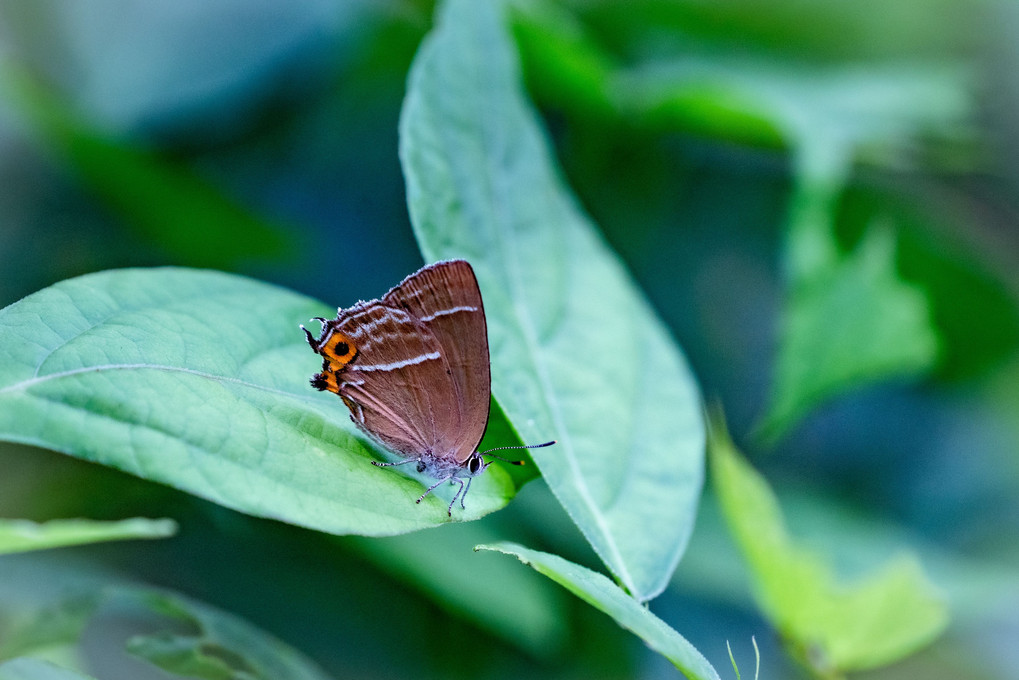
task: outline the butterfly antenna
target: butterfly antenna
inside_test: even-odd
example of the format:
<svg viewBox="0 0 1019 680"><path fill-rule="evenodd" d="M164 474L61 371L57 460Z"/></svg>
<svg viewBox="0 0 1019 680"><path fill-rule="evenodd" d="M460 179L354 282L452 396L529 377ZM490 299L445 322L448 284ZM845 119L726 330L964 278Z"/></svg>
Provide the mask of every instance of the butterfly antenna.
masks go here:
<svg viewBox="0 0 1019 680"><path fill-rule="evenodd" d="M498 447L481 452L480 455L488 455L501 461L516 465L524 465L525 461L522 460L512 461L499 456L493 455L489 452L493 451L511 449L528 449L541 448L553 445L557 443L556 439L551 441L536 445L531 445L509 446Z"/></svg>

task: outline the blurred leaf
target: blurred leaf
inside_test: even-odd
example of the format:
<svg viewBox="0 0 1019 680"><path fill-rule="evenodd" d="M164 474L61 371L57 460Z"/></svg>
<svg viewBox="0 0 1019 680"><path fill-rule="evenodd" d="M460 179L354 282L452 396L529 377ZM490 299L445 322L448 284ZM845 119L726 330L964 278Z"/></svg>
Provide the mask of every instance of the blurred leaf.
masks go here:
<svg viewBox="0 0 1019 680"><path fill-rule="evenodd" d="M54 520L41 524L25 520L10 520L0 519L0 554L26 551L99 542L143 538L162 538L176 534L177 524L169 519L152 520L143 518L132 518L125 520L112 522L81 519Z"/></svg>
<svg viewBox="0 0 1019 680"><path fill-rule="evenodd" d="M499 536L476 522L445 527L437 530L381 539L350 538L344 544L351 545L365 558L386 572L424 592L440 606L538 657L552 657L562 648L566 635L559 594L545 587L546 583L498 558L478 560L467 558L464 551L481 542L497 540Z"/></svg>
<svg viewBox="0 0 1019 680"><path fill-rule="evenodd" d="M13 659L0 665L0 680L91 680L91 676L58 666L43 660L28 657Z"/></svg>
<svg viewBox="0 0 1019 680"><path fill-rule="evenodd" d="M128 651L171 673L208 680L327 680L328 676L292 648L242 620L226 613L176 595L145 590L125 591L156 613L185 622L197 630L195 634L165 632L135 636L128 641Z"/></svg>
<svg viewBox="0 0 1019 680"><path fill-rule="evenodd" d="M74 569L45 570L47 605L43 608L20 607L20 621L3 629L1 656L47 653L55 645L79 645L82 632L96 618L111 617L111 621L128 622L132 630L142 627L146 632L131 638L127 644L131 653L176 675L221 680L328 680L328 676L294 649L237 617L169 592L143 587L122 585L118 577L105 577L91 585L92 593L54 599L53 594L65 592L73 579L63 578ZM5 613L14 604L5 598L0 607ZM138 618L140 610L163 618ZM23 588L33 586L22 576L19 585Z"/></svg>
<svg viewBox="0 0 1019 680"><path fill-rule="evenodd" d="M759 59L736 59L711 56L686 55L669 60L649 61L619 73L617 100L634 115L739 141L772 146L780 140L790 147L852 159L859 153L873 162L897 163L921 133L933 133L949 139L967 134L967 121L972 109L965 76L960 68L910 65L848 66L821 68L804 63Z"/></svg>
<svg viewBox="0 0 1019 680"><path fill-rule="evenodd" d="M839 244L851 243L860 239L875 218L889 217L898 227L897 266L905 279L922 285L929 300L931 315L941 341L941 349L935 370L938 378L956 380L985 376L1014 354L1019 344L1019 296L1011 282L1015 267L1010 260L1014 250L1003 246L987 229L974 225L972 211L957 211L963 193L937 182L918 192L902 192L893 187L853 186L839 200L838 228Z"/></svg>
<svg viewBox="0 0 1019 680"><path fill-rule="evenodd" d="M762 432L768 440L778 437L819 402L849 389L892 376L916 375L932 368L938 356L938 339L933 328L926 298L922 291L900 279L895 272L894 235L886 228L875 226L857 247L856 251L793 288L785 312L771 405L762 425Z"/></svg>
<svg viewBox="0 0 1019 680"><path fill-rule="evenodd" d="M9 73L0 82L0 91L7 91L38 131L44 142L56 150L77 174L81 181L124 218L126 224L167 251L176 262L199 266L231 267L255 259L276 261L294 257L294 237L281 225L264 220L180 163L122 141L108 138L67 112L66 107L24 74Z"/></svg>
<svg viewBox="0 0 1019 680"><path fill-rule="evenodd" d="M684 638L604 576L554 555L526 548L512 543L501 542L490 545L478 545L475 550L490 550L512 555L562 586L586 602L613 618L619 625L640 637L650 648L663 655L689 679L719 679L718 674L706 659Z"/></svg>
<svg viewBox="0 0 1019 680"><path fill-rule="evenodd" d="M604 122L618 115L618 105L610 88L610 77L617 67L609 55L594 41L574 16L558 5L544 2L513 3L512 29L520 50L521 65L531 91L536 91L537 98L554 106L573 112L579 112Z"/></svg>
<svg viewBox="0 0 1019 680"><path fill-rule="evenodd" d="M35 611L25 613L4 625L0 642L0 660L28 654L38 654L56 647L76 644L84 628L94 613L99 601L98 597L91 595L78 595L71 597L66 597L51 605ZM9 603L4 602L0 609L7 610Z"/></svg>
<svg viewBox="0 0 1019 680"><path fill-rule="evenodd" d="M104 272L65 281L0 310L0 438L50 448L172 486L237 510L338 534L392 535L450 521L441 494L433 494L416 506L422 481L368 464L379 455L356 434L347 410L334 395L314 391L306 381L320 366L297 327L301 321L330 312L308 298L249 279L213 272L169 268ZM504 506L516 491L513 481L503 469L495 466L475 480L466 512L457 519L473 519Z"/></svg>
<svg viewBox="0 0 1019 680"><path fill-rule="evenodd" d="M852 3L776 0L766 3L742 2L704 2L690 0L559 0L565 5L572 8L619 52L630 55L662 50L662 45L712 44L720 51L741 52L752 49L777 55L792 55L828 60L858 58L874 61L883 58L942 58L947 54L969 54L987 38L980 2L949 0L903 0L894 4L878 0L858 0Z"/></svg>
<svg viewBox="0 0 1019 680"><path fill-rule="evenodd" d="M690 535L702 482L704 433L697 388L681 353L614 253L609 250L562 183L534 113L522 94L517 60L500 17L501 4L454 0L443 5L438 28L422 47L412 71L401 123L401 150L412 222L427 260L464 256L473 262L485 299L492 353L493 392L509 418L529 444L556 437L560 445L531 452L547 482L603 560L631 594L641 600L652 598L666 586Z"/></svg>
<svg viewBox="0 0 1019 680"><path fill-rule="evenodd" d="M751 570L759 604L799 659L822 674L873 668L904 657L935 639L948 625L948 611L914 558L906 556L897 557L873 574L851 586L838 584L830 568L814 553L795 544L787 534L781 510L769 485L740 455L726 433L720 417L713 421L709 450L714 485L730 531Z"/></svg>

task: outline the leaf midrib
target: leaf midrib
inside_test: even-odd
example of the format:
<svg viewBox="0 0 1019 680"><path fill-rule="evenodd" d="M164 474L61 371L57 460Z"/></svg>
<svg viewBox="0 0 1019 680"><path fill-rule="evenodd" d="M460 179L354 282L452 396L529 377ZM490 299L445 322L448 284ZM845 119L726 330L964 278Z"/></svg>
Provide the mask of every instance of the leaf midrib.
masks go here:
<svg viewBox="0 0 1019 680"><path fill-rule="evenodd" d="M512 239L507 239L502 229L496 228L495 234L506 257L500 259L504 263L512 263L512 267L502 267L514 295L512 295L512 308L532 360L532 365L542 387L543 400L564 443L565 455L573 475L574 486L605 541L605 546L613 559L607 561L623 582L630 593L638 593L637 589L613 535L592 495L585 478L581 473L573 443L558 401L550 397L556 394L542 357L533 321L522 301L523 297L523 286L516 273L520 271L520 257L512 245ZM507 204L502 188L495 180L497 173L485 173L485 180L492 198L493 208L501 217L508 213L503 206ZM481 149L495 148L489 142L491 135L484 123L498 118L482 115L477 118L483 123L478 127ZM521 112L527 125L527 109L523 106ZM471 63L491 63L490 59ZM488 153L485 158L494 158L494 154ZM498 223L505 224L509 222L504 218ZM592 541L592 546L597 550L598 546ZM480 98L474 103L481 106Z"/></svg>
<svg viewBox="0 0 1019 680"><path fill-rule="evenodd" d="M87 373L99 373L104 371L123 370L156 370L188 374L218 382L223 382L236 384L256 390L290 397L309 404L318 404L317 400L311 395L304 395L250 382L237 378L182 367L145 363L133 363L129 364L103 364L78 368L34 377L0 388L0 394L28 389L34 385Z"/></svg>

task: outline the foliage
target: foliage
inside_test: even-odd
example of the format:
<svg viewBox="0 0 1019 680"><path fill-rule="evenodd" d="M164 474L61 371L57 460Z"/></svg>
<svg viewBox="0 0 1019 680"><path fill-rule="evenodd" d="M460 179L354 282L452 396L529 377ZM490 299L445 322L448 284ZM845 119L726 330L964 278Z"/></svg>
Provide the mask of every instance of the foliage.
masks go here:
<svg viewBox="0 0 1019 680"><path fill-rule="evenodd" d="M426 1L288 7L289 22L256 1L242 19L197 3L142 11L132 33L119 34L110 7L1 7L0 131L46 172L0 159L0 173L25 170L0 202L0 449L0 513L50 521L0 520L0 554L0 577L0 680L126 677L307 678L347 675L594 677L669 674L715 679L729 657L723 642L778 632L783 651L763 643L761 677L783 677L794 663L814 678L836 678L865 669L895 677L989 677L1007 653L981 639L988 621L1013 617L1019 593L1001 537L1013 529L1018 432L1011 420L1019 320L1012 251L988 237L1001 196L969 191L986 170L984 121L977 120L971 14L944 3L752 6L676 2ZM318 366L297 325L386 290L422 257L471 260L484 295L492 358L493 412L482 448L559 440L518 467L495 464L474 482L464 510L447 517L450 487L415 505L427 478L368 464L387 455L354 429L341 401L306 385ZM740 449L773 452L752 469L717 416L707 443L701 390L726 405ZM136 63L119 52L160 54L176 56ZM706 445L712 484L702 498ZM764 621L744 614L755 600Z"/></svg>

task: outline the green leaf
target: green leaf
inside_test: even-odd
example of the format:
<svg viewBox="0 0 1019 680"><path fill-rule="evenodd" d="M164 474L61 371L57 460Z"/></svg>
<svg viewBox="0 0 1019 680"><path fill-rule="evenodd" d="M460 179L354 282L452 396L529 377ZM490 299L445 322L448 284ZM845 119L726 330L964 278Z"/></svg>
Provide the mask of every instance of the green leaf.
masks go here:
<svg viewBox="0 0 1019 680"><path fill-rule="evenodd" d="M508 542L501 542L490 545L478 545L475 550L490 550L512 555L562 586L583 600L613 618L619 625L640 637L650 648L664 656L690 680L719 679L718 674L710 664L688 641L604 576L554 555L530 549Z"/></svg>
<svg viewBox="0 0 1019 680"><path fill-rule="evenodd" d="M25 520L10 520L0 519L0 554L19 552L108 541L147 538L151 539L172 536L177 530L176 523L168 519L153 520L142 518L132 518L120 521L97 521L81 519L54 520L41 524Z"/></svg>
<svg viewBox="0 0 1019 680"><path fill-rule="evenodd" d="M531 453L552 490L621 584L640 601L652 598L666 586L690 536L702 483L704 434L698 390L682 354L616 255L605 244L561 180L535 114L522 93L518 61L502 19L503 3L453 0L444 4L437 28L423 45L412 69L401 122L401 151L412 223L427 260L464 256L473 263L484 295L492 354L493 393L528 444L557 438L559 445Z"/></svg>
<svg viewBox="0 0 1019 680"><path fill-rule="evenodd" d="M121 591L121 595L131 595L152 611L183 622L197 631L193 634L166 632L135 636L128 641L128 651L174 674L209 680L327 680L327 676L295 650L244 621L226 613L176 595L145 590L135 592Z"/></svg>
<svg viewBox="0 0 1019 680"><path fill-rule="evenodd" d="M208 271L167 268L104 272L65 281L0 310L0 439L50 448L181 489L239 511L337 534L391 535L447 522L448 488L414 504L424 487L421 479L370 465L380 454L363 441L350 422L348 410L333 394L317 392L306 383L321 362L308 348L297 325L313 316L329 316L326 308L305 297L245 278ZM475 480L463 519L478 518L506 504L517 488L504 469L494 466Z"/></svg>
<svg viewBox="0 0 1019 680"><path fill-rule="evenodd" d="M24 657L10 660L0 665L0 680L93 680L92 677L39 659Z"/></svg>
<svg viewBox="0 0 1019 680"><path fill-rule="evenodd" d="M728 527L750 568L760 606L800 660L820 673L843 672L877 667L903 657L935 639L948 625L947 608L914 558L905 555L893 559L875 573L851 585L840 584L820 556L796 544L787 533L779 503L763 478L743 459L727 435L720 418L714 421L709 449L713 481Z"/></svg>
<svg viewBox="0 0 1019 680"><path fill-rule="evenodd" d="M934 330L927 299L922 290L901 280L895 272L895 251L893 233L879 226L871 229L853 253L831 265L820 265L810 277L793 286L784 316L771 407L761 427L766 438L774 439L820 402L844 391L892 376L914 376L929 370L937 361L939 342Z"/></svg>
<svg viewBox="0 0 1019 680"><path fill-rule="evenodd" d="M487 555L480 565L477 559L450 559L452 555L462 554L478 543L497 540L495 533L478 522L444 527L438 530L379 539L348 538L346 544L384 571L422 591L440 606L538 657L551 657L563 646L566 636L560 597L548 583L531 574L515 568L505 560Z"/></svg>

